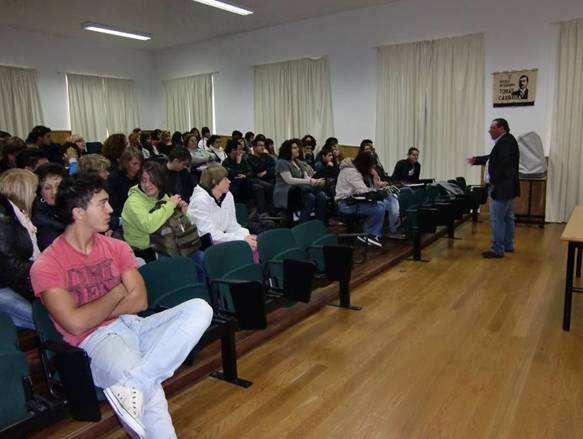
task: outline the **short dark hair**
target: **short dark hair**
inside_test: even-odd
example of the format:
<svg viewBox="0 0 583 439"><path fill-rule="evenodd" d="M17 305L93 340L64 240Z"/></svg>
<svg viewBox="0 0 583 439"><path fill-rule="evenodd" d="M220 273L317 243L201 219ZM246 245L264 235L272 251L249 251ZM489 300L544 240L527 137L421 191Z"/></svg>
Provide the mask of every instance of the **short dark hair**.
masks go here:
<svg viewBox="0 0 583 439"><path fill-rule="evenodd" d="M51 176L58 176L63 178L67 177L67 172L63 165L57 163L52 162L46 163L41 165L34 171L39 179L39 186L47 178Z"/></svg>
<svg viewBox="0 0 583 439"><path fill-rule="evenodd" d="M204 137L206 133L207 134L210 134L210 131L209 127L204 126L206 127L202 127L201 132L201 136Z"/></svg>
<svg viewBox="0 0 583 439"><path fill-rule="evenodd" d="M325 146L331 146L339 143L338 139L334 137L330 137L326 139L324 147Z"/></svg>
<svg viewBox="0 0 583 439"><path fill-rule="evenodd" d="M360 151L363 151L365 146L368 145L374 145L374 142L370 139L363 139L360 144Z"/></svg>
<svg viewBox="0 0 583 439"><path fill-rule="evenodd" d="M82 153L80 149L76 143L70 142L65 142L61 145L60 150L61 154L65 154L69 148L72 148L76 150L79 157L83 154Z"/></svg>
<svg viewBox="0 0 583 439"><path fill-rule="evenodd" d="M47 153L39 149L33 148L26 148L17 155L16 158L17 167L23 169L27 167L34 169L38 163L42 159L48 159Z"/></svg>
<svg viewBox="0 0 583 439"><path fill-rule="evenodd" d="M141 132L140 137L140 144L143 146L145 146L149 138L150 139L151 139L151 135L150 134L145 132Z"/></svg>
<svg viewBox="0 0 583 439"><path fill-rule="evenodd" d="M508 123L506 119L502 118L496 118L492 121L495 122L497 126L503 128L506 132L510 132L509 124Z"/></svg>
<svg viewBox="0 0 583 439"><path fill-rule="evenodd" d="M523 77L524 78L528 81L529 81L529 77L526 75L521 75L519 78L520 81Z"/></svg>
<svg viewBox="0 0 583 439"><path fill-rule="evenodd" d="M182 146L174 146L170 151L168 155L168 162L172 162L173 160L177 160L181 162L188 161L192 160L191 159L191 155L189 151L186 147Z"/></svg>
<svg viewBox="0 0 583 439"><path fill-rule="evenodd" d="M9 133L5 131L0 130L0 138L9 138L13 136Z"/></svg>
<svg viewBox="0 0 583 439"><path fill-rule="evenodd" d="M17 155L21 152L27 149L26 143L21 139L17 137L9 137L5 142L2 149L2 156L3 160L7 160L9 155Z"/></svg>
<svg viewBox="0 0 583 439"><path fill-rule="evenodd" d="M246 141L249 141L254 138L255 134L253 132L249 131L247 132L246 132L244 137Z"/></svg>
<svg viewBox="0 0 583 439"><path fill-rule="evenodd" d="M252 146L255 147L258 143L259 142L263 142L265 145L265 136L261 135L257 135L253 140L252 142Z"/></svg>
<svg viewBox="0 0 583 439"><path fill-rule="evenodd" d="M322 157L328 154L329 153L333 153L331 146L323 146L318 153L318 157L320 161L322 161Z"/></svg>
<svg viewBox="0 0 583 439"><path fill-rule="evenodd" d="M164 171L162 165L157 162L153 161L146 161L139 174L138 179L139 184L144 173L148 174L152 183L156 186L160 193L160 196L164 194L168 185L166 173Z"/></svg>
<svg viewBox="0 0 583 439"><path fill-rule="evenodd" d="M360 151L357 155L353 160L353 163L356 169L363 175L370 175L371 171L375 164L375 160L373 155L369 152L365 151Z"/></svg>
<svg viewBox="0 0 583 439"><path fill-rule="evenodd" d="M52 132L53 131L49 128L45 126L39 126L41 125L33 127L26 140L26 143L31 144L36 143L39 137L43 137L47 134Z"/></svg>
<svg viewBox="0 0 583 439"><path fill-rule="evenodd" d="M208 147L211 147L220 137L216 135L213 135L209 137L206 143Z"/></svg>
<svg viewBox="0 0 583 439"><path fill-rule="evenodd" d="M56 199L56 207L58 215L65 226L72 224L74 220L72 212L74 208L79 208L86 209L94 195L106 189L106 183L97 173L81 173L76 178L68 177L63 179L58 188Z"/></svg>
<svg viewBox="0 0 583 439"><path fill-rule="evenodd" d="M313 149L315 149L317 144L316 140L312 135L308 134L307 134L302 137L301 142L303 146L309 145L313 147Z"/></svg>
<svg viewBox="0 0 583 439"><path fill-rule="evenodd" d="M238 130L234 130L233 132L232 130L232 138L243 138L243 136L242 132Z"/></svg>
<svg viewBox="0 0 583 439"><path fill-rule="evenodd" d="M239 145L237 140L233 139L229 139L227 142L225 149L225 152L227 156L229 156L233 149L237 149Z"/></svg>
<svg viewBox="0 0 583 439"><path fill-rule="evenodd" d="M412 151L417 151L417 153L419 153L419 149L416 147L410 147L408 150L407 156L408 155L410 155L414 152Z"/></svg>

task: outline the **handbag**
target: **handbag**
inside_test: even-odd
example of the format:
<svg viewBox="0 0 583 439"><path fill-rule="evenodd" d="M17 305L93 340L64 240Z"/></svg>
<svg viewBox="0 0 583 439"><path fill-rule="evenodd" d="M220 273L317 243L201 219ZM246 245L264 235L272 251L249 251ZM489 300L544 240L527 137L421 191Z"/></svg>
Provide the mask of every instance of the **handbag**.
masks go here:
<svg viewBox="0 0 583 439"><path fill-rule="evenodd" d="M152 247L158 252L170 256L190 256L201 248L201 243L196 226L192 224L187 216L183 213L181 209L176 208L168 220L156 231L150 235L150 242ZM161 199L150 212L150 213L158 209L167 202Z"/></svg>

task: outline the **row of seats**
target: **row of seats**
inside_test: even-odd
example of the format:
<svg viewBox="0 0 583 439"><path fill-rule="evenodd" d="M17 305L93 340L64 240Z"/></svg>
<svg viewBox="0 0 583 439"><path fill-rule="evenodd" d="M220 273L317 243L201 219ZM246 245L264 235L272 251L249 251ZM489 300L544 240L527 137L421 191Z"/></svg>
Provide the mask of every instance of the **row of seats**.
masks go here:
<svg viewBox="0 0 583 439"><path fill-rule="evenodd" d="M244 241L233 241L210 246L204 251L204 263L209 283L200 283L192 258L182 257L164 258L138 268L146 284L149 305L145 315L162 311L194 298L203 299L214 308L214 319L196 349L217 340L221 341L222 371L213 372L212 376L247 388L251 383L238 376L235 337L237 330L254 330L267 328L267 312L298 302L309 302L317 276L323 282L340 282L340 306L351 307L349 285L352 266L352 247L338 245L337 237L328 233L324 224L314 219L290 229L274 229L258 242L261 263L254 263L251 249ZM89 356L80 348L68 345L54 326L41 302L37 300L33 305L33 315L40 340L40 358L51 401L56 408L65 405L74 419L82 421L97 421L101 418L99 402L104 400L102 392L94 386L89 366ZM0 339L9 340L0 347L3 389L0 422L0 435L14 433L28 433L47 425L38 421L42 411L50 411L51 405L43 406L43 410L32 410L29 403L34 399L30 387L22 386L22 378L28 376L25 355L17 349L15 328L7 315L5 320L0 320ZM279 238L284 238L287 249L282 246ZM192 360L192 352L187 362Z"/></svg>

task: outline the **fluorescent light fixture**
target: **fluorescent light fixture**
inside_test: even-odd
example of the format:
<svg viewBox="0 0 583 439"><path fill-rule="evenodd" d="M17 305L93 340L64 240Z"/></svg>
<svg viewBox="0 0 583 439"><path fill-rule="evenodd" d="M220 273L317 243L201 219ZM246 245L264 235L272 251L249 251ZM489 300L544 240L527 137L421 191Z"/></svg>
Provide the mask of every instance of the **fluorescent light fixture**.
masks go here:
<svg viewBox="0 0 583 439"><path fill-rule="evenodd" d="M193 0L193 1L210 6L218 8L223 10L241 15L249 15L254 13L253 11L228 3L222 1L216 0Z"/></svg>
<svg viewBox="0 0 583 439"><path fill-rule="evenodd" d="M111 26L87 22L89 23L83 23L82 28L85 30L93 31L107 34L112 35L134 39L145 41L151 39L151 34L146 33L128 32Z"/></svg>

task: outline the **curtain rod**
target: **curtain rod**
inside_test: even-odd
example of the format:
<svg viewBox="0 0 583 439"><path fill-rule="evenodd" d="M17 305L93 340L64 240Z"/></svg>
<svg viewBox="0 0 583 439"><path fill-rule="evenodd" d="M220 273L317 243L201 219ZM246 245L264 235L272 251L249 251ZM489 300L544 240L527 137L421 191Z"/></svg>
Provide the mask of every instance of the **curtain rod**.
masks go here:
<svg viewBox="0 0 583 439"><path fill-rule="evenodd" d="M166 81L184 79L198 76L211 75L217 75L220 73L217 71L213 71L215 72L202 73L191 75L178 77L174 78L170 78L164 79L161 81Z"/></svg>
<svg viewBox="0 0 583 439"><path fill-rule="evenodd" d="M322 56L306 57L298 58L289 60L277 61L267 63L257 64L252 65L249 67L257 67L271 65L275 64L279 64L297 61L308 60L319 60L327 57L327 55L320 55Z"/></svg>
<svg viewBox="0 0 583 439"><path fill-rule="evenodd" d="M64 75L70 74L84 76L89 76L101 78L116 79L131 80L135 80L135 78L131 78L118 76L106 75L107 74L102 75L93 73L75 72L68 71L70 72L57 71L57 74L66 74Z"/></svg>

